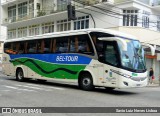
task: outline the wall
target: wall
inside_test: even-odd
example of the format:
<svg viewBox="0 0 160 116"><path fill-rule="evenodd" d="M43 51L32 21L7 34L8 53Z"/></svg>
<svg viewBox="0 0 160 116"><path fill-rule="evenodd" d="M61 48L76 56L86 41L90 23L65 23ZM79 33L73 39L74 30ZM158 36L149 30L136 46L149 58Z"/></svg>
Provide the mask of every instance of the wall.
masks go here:
<svg viewBox="0 0 160 116"><path fill-rule="evenodd" d="M145 29L140 27L116 27L113 29L117 29L118 28L118 30L126 33L131 34L135 36L142 42L150 43L151 44L160 45L160 33L156 31L151 31L153 30Z"/></svg>
<svg viewBox="0 0 160 116"><path fill-rule="evenodd" d="M134 9L139 10L138 17L138 26L141 27L142 27L142 16L144 16L146 12L150 14L149 16L149 20L151 23L149 25L149 29L156 31L157 31L156 23L158 18L156 15L152 15L154 14L159 14L159 12L152 10L152 7L144 3L140 2L135 2L129 1L131 2L127 1L129 2L125 2L121 4L117 4L117 8L118 7L122 9L134 10L136 10ZM121 25L119 26L122 26L122 22ZM150 1L145 1L148 2Z"/></svg>
<svg viewBox="0 0 160 116"><path fill-rule="evenodd" d="M1 22L2 18L1 15L2 17L1 12L2 14L1 10L2 12L1 5L1 0L0 2L0 60L2 60L3 46L3 42L6 38L7 34L6 33L6 27L1 26Z"/></svg>

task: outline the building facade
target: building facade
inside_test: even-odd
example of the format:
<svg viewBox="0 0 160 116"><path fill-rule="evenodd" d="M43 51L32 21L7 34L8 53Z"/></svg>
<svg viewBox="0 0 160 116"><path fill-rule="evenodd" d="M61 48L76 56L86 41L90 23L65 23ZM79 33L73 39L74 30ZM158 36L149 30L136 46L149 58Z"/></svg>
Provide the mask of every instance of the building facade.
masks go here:
<svg viewBox="0 0 160 116"><path fill-rule="evenodd" d="M125 0L1 0L2 8L1 6L2 14L1 19L2 25L7 27L7 39L23 38L31 36L35 36L40 35L47 33L51 33L70 30L76 30L90 28L109 28L121 31L130 34L134 35L143 43L151 44L152 46L156 46L156 55L151 57L150 50L144 46L146 51L147 65L148 70L151 66L155 71L155 76L157 80L160 74L160 63L157 58L159 52L160 40L160 0L129 0L131 1ZM67 11L67 4L72 4L76 9L76 20L68 20Z"/></svg>
<svg viewBox="0 0 160 116"><path fill-rule="evenodd" d="M6 28L2 26L0 26L0 64L2 60L3 47L4 41L6 38Z"/></svg>
<svg viewBox="0 0 160 116"><path fill-rule="evenodd" d="M0 67L1 65L2 57L3 49L3 45L5 38L6 40L6 34L7 36L6 31L6 27L2 26L1 25L1 20L0 23ZM0 18L2 14L1 12L1 9L0 10ZM1 3L0 2L0 6L1 8Z"/></svg>

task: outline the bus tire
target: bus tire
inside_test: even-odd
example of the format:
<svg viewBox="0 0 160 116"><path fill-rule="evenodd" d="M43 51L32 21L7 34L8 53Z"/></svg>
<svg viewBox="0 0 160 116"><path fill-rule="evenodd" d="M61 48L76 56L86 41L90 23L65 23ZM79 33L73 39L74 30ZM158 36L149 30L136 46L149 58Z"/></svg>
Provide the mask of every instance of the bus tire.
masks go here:
<svg viewBox="0 0 160 116"><path fill-rule="evenodd" d="M88 91L93 90L94 86L93 85L93 81L92 77L89 73L85 73L81 75L79 83L80 88L86 91Z"/></svg>
<svg viewBox="0 0 160 116"><path fill-rule="evenodd" d="M18 70L17 68L16 75L16 80L21 82L24 81L24 74L22 69L20 67Z"/></svg>

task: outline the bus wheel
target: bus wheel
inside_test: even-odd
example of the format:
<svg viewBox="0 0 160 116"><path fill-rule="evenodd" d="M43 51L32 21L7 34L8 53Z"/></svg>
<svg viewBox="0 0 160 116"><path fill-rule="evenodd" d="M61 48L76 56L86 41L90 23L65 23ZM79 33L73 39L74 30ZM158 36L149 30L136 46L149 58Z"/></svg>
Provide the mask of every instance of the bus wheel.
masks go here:
<svg viewBox="0 0 160 116"><path fill-rule="evenodd" d="M24 77L23 70L22 69L18 69L16 73L16 80L18 81L22 81L20 82L24 81Z"/></svg>
<svg viewBox="0 0 160 116"><path fill-rule="evenodd" d="M94 87L93 84L92 76L91 75L86 73L87 74L82 74L81 77L79 84L80 88L87 91L92 90L93 90Z"/></svg>

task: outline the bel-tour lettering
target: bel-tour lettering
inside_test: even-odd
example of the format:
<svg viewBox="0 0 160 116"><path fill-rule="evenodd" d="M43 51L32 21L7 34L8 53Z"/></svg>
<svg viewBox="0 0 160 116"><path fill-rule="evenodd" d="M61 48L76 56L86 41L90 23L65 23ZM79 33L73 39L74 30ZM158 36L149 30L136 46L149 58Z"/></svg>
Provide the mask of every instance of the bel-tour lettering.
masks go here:
<svg viewBox="0 0 160 116"><path fill-rule="evenodd" d="M61 62L65 61L72 62L77 62L78 60L78 56L57 56L56 59L56 61L61 61Z"/></svg>

